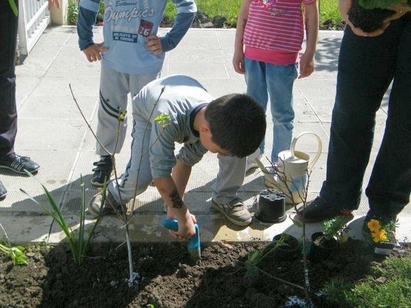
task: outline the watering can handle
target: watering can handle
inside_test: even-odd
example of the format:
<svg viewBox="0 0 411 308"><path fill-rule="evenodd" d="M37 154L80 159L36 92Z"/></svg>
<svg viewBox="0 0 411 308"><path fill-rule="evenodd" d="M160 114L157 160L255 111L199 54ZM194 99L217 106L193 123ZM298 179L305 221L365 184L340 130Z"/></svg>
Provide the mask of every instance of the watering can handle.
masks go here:
<svg viewBox="0 0 411 308"><path fill-rule="evenodd" d="M292 140L291 149L291 154L294 158L294 153L296 144L298 139L303 136L306 135L312 135L316 137L318 142L317 152L315 157L314 158L309 164L307 168L310 171L319 158L321 154L322 150L322 143L320 138L317 134L310 132L304 132L300 134Z"/></svg>

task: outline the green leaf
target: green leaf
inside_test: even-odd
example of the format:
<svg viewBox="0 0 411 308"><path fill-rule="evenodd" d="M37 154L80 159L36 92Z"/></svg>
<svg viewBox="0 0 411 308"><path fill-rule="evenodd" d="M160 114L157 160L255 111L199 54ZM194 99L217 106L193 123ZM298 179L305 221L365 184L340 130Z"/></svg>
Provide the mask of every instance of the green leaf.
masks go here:
<svg viewBox="0 0 411 308"><path fill-rule="evenodd" d="M170 115L166 114L160 114L160 115L154 118L154 121L160 124L164 130L169 124L170 126L170 119L171 119Z"/></svg>
<svg viewBox="0 0 411 308"><path fill-rule="evenodd" d="M7 254L10 258L12 261L14 265L25 265L27 264L26 260L27 258L24 254L24 250L26 249L22 246L16 246L12 247L8 242L8 246L1 244L0 245L0 250Z"/></svg>
<svg viewBox="0 0 411 308"><path fill-rule="evenodd" d="M303 227L303 223L301 223L301 222L296 220L291 217L290 218L295 226L299 227Z"/></svg>
<svg viewBox="0 0 411 308"><path fill-rule="evenodd" d="M259 270L257 266L250 262L246 262L246 276L249 277L254 277L259 275Z"/></svg>
<svg viewBox="0 0 411 308"><path fill-rule="evenodd" d="M254 264L256 264L262 259L263 253L260 251L256 251L258 250L249 252L247 256L249 261Z"/></svg>
<svg viewBox="0 0 411 308"><path fill-rule="evenodd" d="M119 113L118 120L120 121L124 121L125 117L126 117L127 111L122 111Z"/></svg>
<svg viewBox="0 0 411 308"><path fill-rule="evenodd" d="M9 254L13 262L13 264L22 265L23 265L27 264L26 259L27 258L24 254L22 250L21 250L17 247L11 247ZM24 248L23 249L24 251Z"/></svg>

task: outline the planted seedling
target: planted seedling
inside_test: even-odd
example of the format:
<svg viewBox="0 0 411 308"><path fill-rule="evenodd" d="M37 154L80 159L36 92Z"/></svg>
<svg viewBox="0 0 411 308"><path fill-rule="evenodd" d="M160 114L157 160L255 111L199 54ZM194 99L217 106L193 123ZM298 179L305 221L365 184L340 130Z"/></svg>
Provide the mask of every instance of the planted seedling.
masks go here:
<svg viewBox="0 0 411 308"><path fill-rule="evenodd" d="M5 239L3 243L0 243L0 251L4 252L12 261L14 265L27 265L27 261L26 260L27 258L24 253L25 248L22 246L12 246L12 245L8 239L7 234L4 229L2 225L0 223L0 226L2 229L5 235Z"/></svg>

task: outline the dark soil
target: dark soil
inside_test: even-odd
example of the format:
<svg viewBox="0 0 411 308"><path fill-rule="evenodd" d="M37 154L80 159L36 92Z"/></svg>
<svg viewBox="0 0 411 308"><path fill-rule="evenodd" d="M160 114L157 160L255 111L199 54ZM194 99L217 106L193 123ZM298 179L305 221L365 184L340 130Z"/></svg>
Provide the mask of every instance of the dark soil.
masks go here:
<svg viewBox="0 0 411 308"><path fill-rule="evenodd" d="M186 249L186 243L147 243L133 244L133 266L140 278L130 287L127 281L129 274L126 246L112 243L93 244L83 265L79 266L73 263L70 250L63 244L55 246L32 246L26 254L28 258L28 266L14 266L8 258L1 253L0 262L0 307L48 307L52 308L65 307L153 307L157 308L196 307L206 308L225 307L281 307L290 296L304 297L304 292L296 286L280 282L273 277L278 277L296 285L304 286L302 257L298 253L282 261L269 256L258 266L263 272L254 277L246 276L245 262L247 253L256 249L263 249L270 244L266 242L244 243L217 243L202 247L202 260L192 265ZM371 265L381 265L385 257L375 255L360 240L350 240L338 247L327 261L308 264L311 287L310 295L316 307L338 307L317 296L325 281L333 277L342 277L346 280L358 281L368 273ZM404 257L411 258L411 247L405 245L403 254L393 253L389 258Z"/></svg>
<svg viewBox="0 0 411 308"><path fill-rule="evenodd" d="M365 9L359 4L358 0L354 0L350 8L347 13L349 17L349 19L355 27L361 28L364 32L372 32L383 28L383 21L394 14L396 12L391 10L378 8L372 9Z"/></svg>

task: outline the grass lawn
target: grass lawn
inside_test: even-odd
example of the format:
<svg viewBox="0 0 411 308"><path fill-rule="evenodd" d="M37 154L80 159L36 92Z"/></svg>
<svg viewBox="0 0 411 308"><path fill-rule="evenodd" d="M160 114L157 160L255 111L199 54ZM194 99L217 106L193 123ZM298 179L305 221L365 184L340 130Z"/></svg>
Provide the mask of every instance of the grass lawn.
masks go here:
<svg viewBox="0 0 411 308"><path fill-rule="evenodd" d="M237 15L241 5L242 0L195 0L199 12L204 14L211 18L218 16L222 16L226 17L227 21L227 27L236 27L237 19ZM335 24L341 23L343 20L339 12L338 5L338 1L334 0L319 0L320 20L321 24L328 22ZM166 8L165 17L173 21L176 11L174 4L170 1L169 1Z"/></svg>

